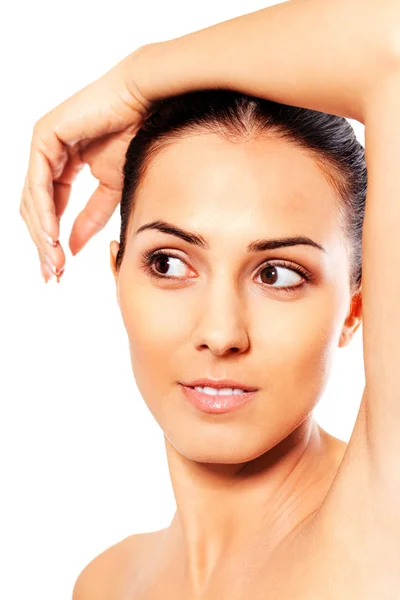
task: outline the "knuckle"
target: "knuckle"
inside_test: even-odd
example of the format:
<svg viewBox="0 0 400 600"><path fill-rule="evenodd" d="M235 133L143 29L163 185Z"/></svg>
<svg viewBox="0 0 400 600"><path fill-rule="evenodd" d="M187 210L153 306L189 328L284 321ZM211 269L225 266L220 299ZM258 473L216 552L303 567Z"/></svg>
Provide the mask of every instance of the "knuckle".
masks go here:
<svg viewBox="0 0 400 600"><path fill-rule="evenodd" d="M33 136L36 137L38 136L41 129L42 118L40 118L40 119L36 121L33 127Z"/></svg>
<svg viewBox="0 0 400 600"><path fill-rule="evenodd" d="M97 211L86 215L86 218L89 223L93 225L96 229L104 227L105 223L106 222L105 217L101 212Z"/></svg>
<svg viewBox="0 0 400 600"><path fill-rule="evenodd" d="M29 178L26 183L26 190L29 195L32 195L32 186L31 181Z"/></svg>
<svg viewBox="0 0 400 600"><path fill-rule="evenodd" d="M47 128L46 122L47 122L45 117L41 117L34 125L33 130L33 134L32 139L34 147L40 147L43 143L46 136Z"/></svg>

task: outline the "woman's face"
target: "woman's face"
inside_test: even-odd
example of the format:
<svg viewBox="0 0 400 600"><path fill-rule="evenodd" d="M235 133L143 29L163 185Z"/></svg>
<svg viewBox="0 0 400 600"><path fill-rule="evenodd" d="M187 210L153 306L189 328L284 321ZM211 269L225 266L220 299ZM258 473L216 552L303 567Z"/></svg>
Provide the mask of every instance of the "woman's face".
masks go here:
<svg viewBox="0 0 400 600"><path fill-rule="evenodd" d="M133 373L141 395L170 443L187 458L201 462L240 463L256 458L280 442L302 423L316 405L326 386L335 349L348 343L360 322L351 314L350 267L345 241L337 220L337 195L312 158L286 141L264 136L233 144L215 133L198 133L174 141L153 158L139 190L127 237L125 254L119 272L114 268L118 242L111 242L111 264L116 281L118 301L129 340ZM250 402L228 413L210 414L197 409L188 401L179 382L189 382L199 378L233 379L259 388ZM324 249L302 244L253 252L247 252L247 246L259 240L301 236L309 238ZM193 244L173 235L149 228L135 234L140 227L154 221L163 221L205 238L208 248ZM158 278L145 270L143 253L160 249L173 256L168 259L156 258L151 269ZM295 272L299 267L311 280ZM292 292L282 291L282 286L291 286ZM285 261L286 266L276 265L276 261Z"/></svg>

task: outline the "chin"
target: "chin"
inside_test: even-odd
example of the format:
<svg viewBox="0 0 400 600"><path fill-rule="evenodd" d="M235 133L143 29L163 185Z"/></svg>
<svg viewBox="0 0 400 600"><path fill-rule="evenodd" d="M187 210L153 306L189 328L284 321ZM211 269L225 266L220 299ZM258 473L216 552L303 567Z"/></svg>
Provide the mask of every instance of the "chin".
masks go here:
<svg viewBox="0 0 400 600"><path fill-rule="evenodd" d="M239 464L248 462L257 458L269 450L273 445L268 444L268 439L262 431L259 436L251 435L243 431L241 436L236 428L231 425L225 425L226 430L223 433L221 427L217 426L214 432L195 433L193 428L187 428L184 434L181 429L179 436L176 431L163 433L174 450L189 460L200 463L221 464ZM208 427L212 430L212 424Z"/></svg>

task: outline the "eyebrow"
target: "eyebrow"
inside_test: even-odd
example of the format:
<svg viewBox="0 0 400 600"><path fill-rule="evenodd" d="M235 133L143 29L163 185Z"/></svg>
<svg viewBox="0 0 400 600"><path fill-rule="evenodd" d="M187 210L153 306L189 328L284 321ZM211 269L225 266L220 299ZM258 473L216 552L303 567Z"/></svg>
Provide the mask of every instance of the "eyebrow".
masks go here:
<svg viewBox="0 0 400 600"><path fill-rule="evenodd" d="M247 247L247 252L259 252L267 250L273 250L278 248L299 245L308 245L317 248L326 253L326 249L315 241L306 236L300 235L281 238L267 239L259 239L251 243ZM163 220L158 220L148 223L138 228L134 235L148 229L155 230L175 236L189 243L207 250L209 249L209 245L203 236L196 233L187 231Z"/></svg>

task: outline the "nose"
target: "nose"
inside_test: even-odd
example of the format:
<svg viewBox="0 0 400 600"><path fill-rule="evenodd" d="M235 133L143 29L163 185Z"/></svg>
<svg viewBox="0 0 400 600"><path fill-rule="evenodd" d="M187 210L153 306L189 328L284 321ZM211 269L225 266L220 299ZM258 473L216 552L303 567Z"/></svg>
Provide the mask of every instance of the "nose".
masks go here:
<svg viewBox="0 0 400 600"><path fill-rule="evenodd" d="M194 339L195 345L197 350L208 348L214 355L221 356L228 354L235 353L239 354L247 350L249 346L249 342L248 329L246 321L246 312L239 295L232 287L222 286L220 281L220 284L215 286L207 295L207 300L202 303L201 316L194 333Z"/></svg>

